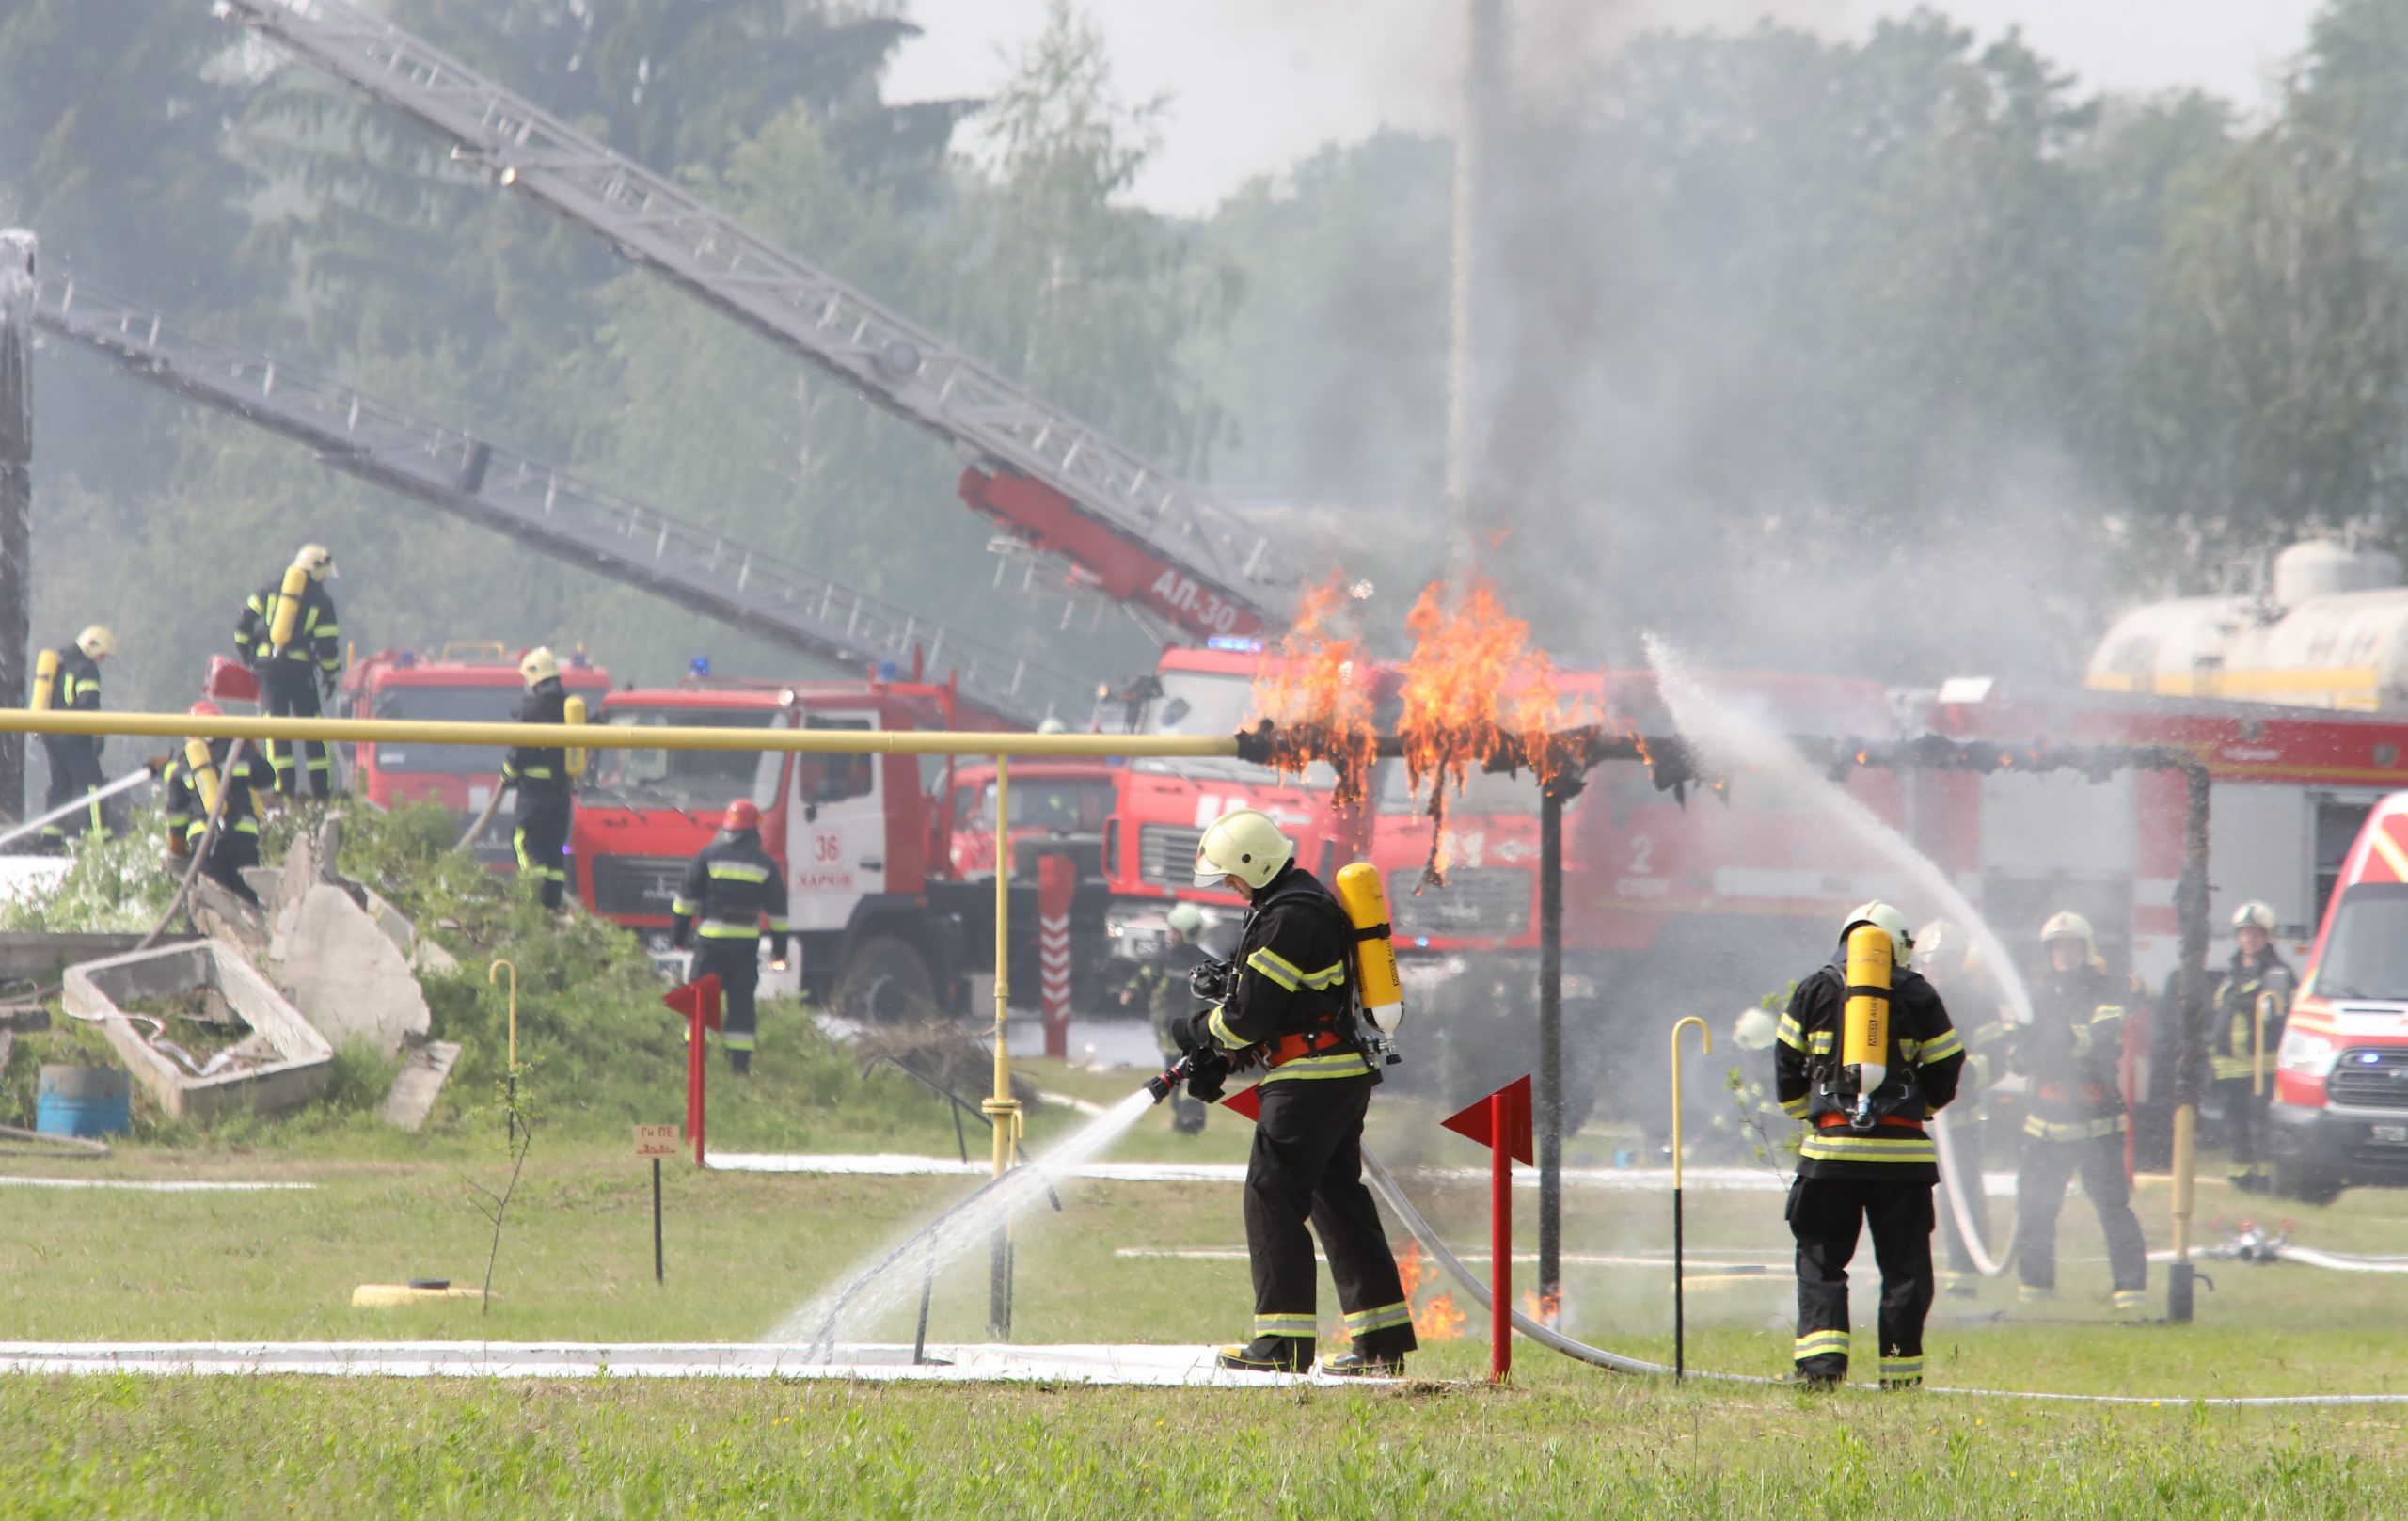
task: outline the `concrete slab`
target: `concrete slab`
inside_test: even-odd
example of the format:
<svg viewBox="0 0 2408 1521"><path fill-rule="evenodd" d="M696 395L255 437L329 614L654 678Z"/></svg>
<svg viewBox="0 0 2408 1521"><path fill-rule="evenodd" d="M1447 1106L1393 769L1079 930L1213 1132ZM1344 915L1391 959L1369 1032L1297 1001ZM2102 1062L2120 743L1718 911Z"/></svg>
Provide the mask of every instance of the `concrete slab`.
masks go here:
<svg viewBox="0 0 2408 1521"><path fill-rule="evenodd" d="M387 1122L412 1133L422 1129L462 1051L459 1042L429 1041L404 1048L403 1069L397 1074L380 1116Z"/></svg>
<svg viewBox="0 0 2408 1521"><path fill-rule="evenodd" d="M1223 1371L1213 1367L1214 1348L1202 1346L931 1344L926 1363L913 1364L910 1346L890 1344L846 1345L820 1361L808 1347L783 1344L636 1343L388 1342L0 1343L0 1372L58 1374L258 1375L520 1378L675 1378L1034 1383L1150 1386L1256 1388L1302 1385L1348 1386L1375 1381L1332 1378L1324 1374L1264 1375Z"/></svg>
<svg viewBox="0 0 2408 1521"><path fill-rule="evenodd" d="M428 1032L432 1018L410 960L379 926L342 888L322 882L309 885L297 902L280 905L281 932L274 940L281 954L271 952L268 968L309 1022L336 1047L359 1041L388 1056Z"/></svg>
<svg viewBox="0 0 2408 1521"><path fill-rule="evenodd" d="M332 1047L235 948L213 940L155 948L70 967L63 976L62 1002L69 1013L96 1022L136 1080L148 1087L170 1117L203 1119L232 1111L282 1112L308 1102L324 1092L331 1077ZM243 1046L248 1058L212 1077L197 1077L155 1047L125 1015L124 1005L173 996L197 989L207 990L214 1005L252 1032Z"/></svg>

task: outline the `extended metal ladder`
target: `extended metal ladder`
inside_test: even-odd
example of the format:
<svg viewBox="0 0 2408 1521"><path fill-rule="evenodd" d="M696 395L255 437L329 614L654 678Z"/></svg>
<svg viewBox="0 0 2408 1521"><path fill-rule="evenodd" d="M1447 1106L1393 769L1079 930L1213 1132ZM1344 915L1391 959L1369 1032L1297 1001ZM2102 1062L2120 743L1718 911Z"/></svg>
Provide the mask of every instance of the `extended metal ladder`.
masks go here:
<svg viewBox="0 0 2408 1521"><path fill-rule="evenodd" d="M1049 716L1082 724L1094 711L1097 688L727 538L589 484L458 428L424 421L309 372L182 330L161 315L81 282L53 278L37 289L34 321L42 330L101 352L138 378L306 444L328 467L392 489L562 559L828 664L857 673L884 660L910 671L917 652L934 680L954 672L963 705L1012 726L1032 727Z"/></svg>
<svg viewBox="0 0 2408 1521"><path fill-rule="evenodd" d="M724 313L836 375L879 404L935 432L979 466L1033 479L1117 542L1118 554L1037 514L1005 525L1071 562L1121 598L1194 637L1249 631L1276 617L1268 610L1286 599L1273 579L1269 541L1224 506L944 342L445 55L344 0L217 0L219 10L452 140L454 159L485 166L502 185L526 194Z"/></svg>

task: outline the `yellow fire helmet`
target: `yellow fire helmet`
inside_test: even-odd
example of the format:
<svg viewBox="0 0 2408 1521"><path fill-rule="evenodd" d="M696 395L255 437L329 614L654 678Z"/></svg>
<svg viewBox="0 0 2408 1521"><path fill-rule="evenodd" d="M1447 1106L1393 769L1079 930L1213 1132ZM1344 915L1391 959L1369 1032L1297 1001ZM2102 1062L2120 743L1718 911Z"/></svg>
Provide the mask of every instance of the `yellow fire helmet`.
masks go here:
<svg viewBox="0 0 2408 1521"><path fill-rule="evenodd" d="M323 545L309 544L300 547L293 563L306 572L313 581L322 582L338 576L332 552Z"/></svg>
<svg viewBox="0 0 2408 1521"><path fill-rule="evenodd" d="M2070 911L2061 911L2050 918L2041 927L2040 940L2044 945L2060 939L2078 939L2083 943L2085 959L2097 957L2096 938L2093 927L2085 917Z"/></svg>
<svg viewBox="0 0 2408 1521"><path fill-rule="evenodd" d="M1916 942L1903 914L1895 907L1875 899L1861 905L1849 912L1839 930L1844 942L1849 930L1859 924L1871 924L1883 930L1893 943L1893 965L1901 969L1909 967Z"/></svg>
<svg viewBox="0 0 2408 1521"><path fill-rule="evenodd" d="M2277 927L2277 918L2271 906L2260 900L2251 900L2241 905L2232 915L2231 927L2236 929L2252 924L2272 937ZM105 636L106 630L98 630Z"/></svg>
<svg viewBox="0 0 2408 1521"><path fill-rule="evenodd" d="M85 656L97 662L110 658L117 651L117 641L111 629L97 624L85 628L77 637L76 644Z"/></svg>
<svg viewBox="0 0 2408 1521"><path fill-rule="evenodd" d="M545 681L559 677L559 669L556 658L550 648L538 646L526 652L519 663L519 673L527 689L531 689Z"/></svg>
<svg viewBox="0 0 2408 1521"><path fill-rule="evenodd" d="M1218 885L1225 877L1235 877L1256 890L1265 887L1294 856L1294 846L1269 816L1258 810L1241 808L1223 815L1206 829L1199 842L1195 863L1195 880L1201 886Z"/></svg>

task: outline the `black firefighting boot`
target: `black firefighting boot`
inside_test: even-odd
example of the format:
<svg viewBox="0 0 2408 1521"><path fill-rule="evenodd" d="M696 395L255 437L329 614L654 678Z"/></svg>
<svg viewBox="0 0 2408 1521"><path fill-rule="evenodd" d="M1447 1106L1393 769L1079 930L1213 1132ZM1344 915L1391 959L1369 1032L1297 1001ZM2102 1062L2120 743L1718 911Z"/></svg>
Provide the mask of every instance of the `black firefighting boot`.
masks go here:
<svg viewBox="0 0 2408 1521"><path fill-rule="evenodd" d="M1226 1345L1217 1350L1216 1367L1224 1370L1263 1373L1304 1373L1312 1367L1315 1344L1311 1339L1264 1336L1244 1345Z"/></svg>
<svg viewBox="0 0 2408 1521"><path fill-rule="evenodd" d="M734 1050L727 1053L731 1071L737 1076L749 1075L751 1069L752 1052L740 1050Z"/></svg>
<svg viewBox="0 0 2408 1521"><path fill-rule="evenodd" d="M1321 1362L1321 1371L1333 1376L1391 1378L1403 1376L1405 1360L1402 1353L1384 1355L1351 1350Z"/></svg>

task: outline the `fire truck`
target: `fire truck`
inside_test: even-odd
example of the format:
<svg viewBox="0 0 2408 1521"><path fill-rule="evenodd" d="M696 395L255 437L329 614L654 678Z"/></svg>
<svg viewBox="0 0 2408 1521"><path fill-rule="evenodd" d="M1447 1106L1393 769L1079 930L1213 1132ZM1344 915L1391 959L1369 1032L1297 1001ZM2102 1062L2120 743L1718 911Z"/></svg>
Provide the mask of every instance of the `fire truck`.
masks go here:
<svg viewBox="0 0 2408 1521"><path fill-rule="evenodd" d="M689 862L711 838L729 801L748 796L761 808L763 843L784 870L800 957L791 985L840 1014L883 1019L967 1010L982 968L992 965L992 846L981 857L965 836L992 821L993 766L961 768L943 756L666 750L596 750L578 799L571 835L578 895L593 911L640 933L657 957L667 958L672 899ZM968 718L956 687L913 680L789 683L696 676L672 688L620 689L602 701L598 721L616 726L852 730L958 728ZM1091 863L1097 855L1108 781L1101 765L1032 763L1013 768L1014 853L1013 956L1030 974L1014 984L1031 1007L1037 1003L1037 859L1054 850ZM1095 998L1102 919L1101 880L1089 870L1073 903L1074 1006Z"/></svg>
<svg viewBox="0 0 2408 1521"><path fill-rule="evenodd" d="M524 651L511 651L499 642L449 642L434 657L407 649L388 649L352 661L340 689L339 711L345 717L446 721L511 721L516 714L524 688L516 665ZM355 746L351 756L352 792L382 810L422 800L437 800L465 822L486 807L498 779L499 758L489 748L471 746L371 744ZM566 689L597 706L610 683L607 672L592 664L580 649L561 661L561 676ZM513 860L507 829L492 829L475 846L478 858L499 866Z"/></svg>

